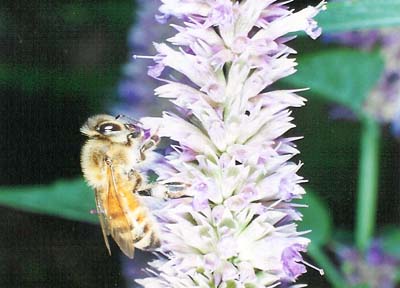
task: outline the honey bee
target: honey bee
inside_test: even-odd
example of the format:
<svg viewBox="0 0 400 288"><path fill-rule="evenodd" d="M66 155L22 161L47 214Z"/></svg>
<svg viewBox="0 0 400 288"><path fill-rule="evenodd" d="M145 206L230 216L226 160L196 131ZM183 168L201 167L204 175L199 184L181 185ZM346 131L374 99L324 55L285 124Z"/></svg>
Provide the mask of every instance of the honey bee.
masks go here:
<svg viewBox="0 0 400 288"><path fill-rule="evenodd" d="M159 140L157 136L145 137L139 122L127 120L119 116L115 117L107 115L96 115L88 119L80 131L89 138L82 148L81 157L81 165L84 177L88 183L95 191L96 206L107 250L111 254L110 245L107 239L110 234L120 248L129 258L133 258L135 248L150 250L159 247L160 239L156 223L149 210L142 202L139 195L148 193L153 188L146 181L144 176L139 172L140 165L145 160L147 152L154 149Z"/></svg>

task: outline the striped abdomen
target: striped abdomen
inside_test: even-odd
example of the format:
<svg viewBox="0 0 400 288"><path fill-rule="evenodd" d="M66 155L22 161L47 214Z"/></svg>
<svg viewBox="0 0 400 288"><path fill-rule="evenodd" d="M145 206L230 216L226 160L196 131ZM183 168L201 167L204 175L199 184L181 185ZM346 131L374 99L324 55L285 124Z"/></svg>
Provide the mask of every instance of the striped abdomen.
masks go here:
<svg viewBox="0 0 400 288"><path fill-rule="evenodd" d="M160 244L156 224L150 214L148 208L143 205L136 194L134 194L137 184L136 182L131 180L125 175L120 175L114 171L109 167L109 179L108 186L102 194L102 203L104 207L105 221L108 228L107 235L111 235L125 254L132 258L135 247L141 249L152 249L157 248Z"/></svg>

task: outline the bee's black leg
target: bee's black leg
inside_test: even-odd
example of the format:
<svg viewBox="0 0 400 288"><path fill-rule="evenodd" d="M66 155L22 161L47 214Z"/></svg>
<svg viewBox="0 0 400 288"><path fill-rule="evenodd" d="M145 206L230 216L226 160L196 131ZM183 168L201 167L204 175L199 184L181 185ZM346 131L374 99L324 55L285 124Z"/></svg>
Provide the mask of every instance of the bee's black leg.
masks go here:
<svg viewBox="0 0 400 288"><path fill-rule="evenodd" d="M143 190L137 191L137 194L141 196L152 196L152 190L150 189L147 189Z"/></svg>
<svg viewBox="0 0 400 288"><path fill-rule="evenodd" d="M143 185L142 189L138 190L136 193L142 196L152 196L157 198L172 199L180 198L184 196L185 196L188 185L183 183L173 182L169 182L171 183L161 184L160 183Z"/></svg>
<svg viewBox="0 0 400 288"><path fill-rule="evenodd" d="M141 160L145 160L145 152L149 150L154 149L158 143L159 143L160 139L157 135L154 135L142 145L140 149Z"/></svg>
<svg viewBox="0 0 400 288"><path fill-rule="evenodd" d="M180 198L185 195L186 190L188 186L187 185L187 184L176 182L170 182L164 184L166 188L166 194L167 198L172 198L172 199L176 198Z"/></svg>

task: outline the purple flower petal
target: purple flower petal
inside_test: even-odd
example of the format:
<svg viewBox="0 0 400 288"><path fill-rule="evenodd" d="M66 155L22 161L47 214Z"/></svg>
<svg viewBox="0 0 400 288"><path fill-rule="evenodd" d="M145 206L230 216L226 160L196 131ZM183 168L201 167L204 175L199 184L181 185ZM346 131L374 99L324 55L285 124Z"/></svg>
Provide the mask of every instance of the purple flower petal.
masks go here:
<svg viewBox="0 0 400 288"><path fill-rule="evenodd" d="M299 185L305 180L296 174L301 166L290 161L299 152L292 142L298 138L287 138L283 135L295 126L292 122L291 107L303 107L305 100L296 94L299 90L274 90L269 86L278 80L295 72L295 59L289 55L296 53L286 45L289 39L287 33L303 30L315 38L321 32L313 18L324 6L324 2L316 7L309 7L298 12L294 12L284 5L273 0L250 0L242 1L220 0L161 0L160 13L179 19L171 26L178 32L168 42L154 45L158 53L148 73L158 79L161 74L170 76L166 82L155 90L157 96L168 99L177 106L178 114L167 112L157 122L158 128L151 128L161 137L168 137L175 142L171 150L154 169L162 182L181 182L188 185L183 198L170 200L155 214L159 221L163 242L163 258L154 264L154 268L159 272L158 276L140 282L147 287L199 287L236 285L236 287L275 287L284 281L293 282L306 271L300 252L305 252L309 240L301 236L293 222L302 218L289 201L294 198L300 198L306 191ZM181 75L178 79L170 71Z"/></svg>
<svg viewBox="0 0 400 288"><path fill-rule="evenodd" d="M300 253L306 250L303 246L296 244L293 245L285 249L282 254L282 260L284 272L285 272L289 279L297 279L300 275L305 273L306 269L304 265L300 263L303 259Z"/></svg>

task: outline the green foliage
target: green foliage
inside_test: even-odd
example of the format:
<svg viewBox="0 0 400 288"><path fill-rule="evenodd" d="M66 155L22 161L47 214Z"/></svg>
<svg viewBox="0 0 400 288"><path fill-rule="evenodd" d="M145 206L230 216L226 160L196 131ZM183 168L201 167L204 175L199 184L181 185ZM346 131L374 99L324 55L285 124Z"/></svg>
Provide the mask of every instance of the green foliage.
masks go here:
<svg viewBox="0 0 400 288"><path fill-rule="evenodd" d="M90 210L95 208L94 193L81 178L68 181L63 180L47 186L42 185L22 187L15 186L11 187L0 187L0 204L31 212L49 214L73 220L85 221L86 222L97 223L97 216L90 214Z"/></svg>
<svg viewBox="0 0 400 288"><path fill-rule="evenodd" d="M26 95L30 95L40 90L51 89L54 93L55 97L69 93L72 95L78 95L84 93L92 98L93 102L99 102L99 94L105 94L105 89L114 86L118 78L118 70L109 69L104 71L98 70L89 72L82 69L70 71L54 69L48 69L36 67L28 67L20 65L14 65L0 64L0 79L3 85L10 86L16 86Z"/></svg>
<svg viewBox="0 0 400 288"><path fill-rule="evenodd" d="M331 217L329 213L330 213L325 204L316 194L308 190L307 193L300 202L301 204L305 204L310 207L300 210L303 215L303 221L298 223L299 227L299 231L313 230L306 236L311 239L311 245L316 246L322 246L327 243L330 238L332 231L332 226L333 226Z"/></svg>
<svg viewBox="0 0 400 288"><path fill-rule="evenodd" d="M379 54L375 53L369 53L347 49L333 50L310 54L298 58L299 65L297 73L283 80L286 84L297 87L310 87L312 90L312 95L323 99L341 104L352 109L357 113L362 113L362 103L378 80L383 70L383 61Z"/></svg>
<svg viewBox="0 0 400 288"><path fill-rule="evenodd" d="M362 126L361 133L359 165L358 186L357 197L356 216L355 239L358 250L365 251L368 247L370 242L375 232L378 193L379 189L378 183L379 173L379 166L380 162L379 157L381 136L380 125L375 119L366 117L361 120Z"/></svg>
<svg viewBox="0 0 400 288"><path fill-rule="evenodd" d="M383 242L382 240L383 249L384 249L386 253L399 259L400 259L400 229L395 227L390 227L392 228L387 228L384 232L382 236Z"/></svg>
<svg viewBox="0 0 400 288"><path fill-rule="evenodd" d="M323 32L329 32L365 29L379 28L400 25L400 0L387 0L383 1L371 0L351 0L349 1L338 1L329 3L327 11L318 15L316 19L321 27L323 28Z"/></svg>
<svg viewBox="0 0 400 288"><path fill-rule="evenodd" d="M322 200L314 193L308 190L306 195L303 198L300 203L308 205L308 208L302 209L303 219L298 225L299 227L299 231L304 231L311 230L311 232L306 236L311 239L311 243L308 248L308 253L319 267L324 270L326 279L331 283L332 287L339 288L347 287L346 282L343 278L342 275L336 268L327 255L323 252L323 246L326 245L331 238L333 227L333 223L330 211Z"/></svg>
<svg viewBox="0 0 400 288"><path fill-rule="evenodd" d="M80 2L64 4L57 8L56 13L68 25L72 25L81 26L90 23L95 23L101 20L107 23L108 26L113 26L115 30L120 29L127 29L126 25L133 19L134 13L133 1L108 1L100 3L90 3Z"/></svg>

